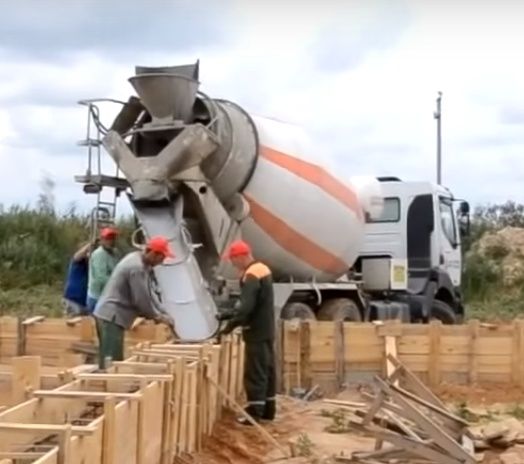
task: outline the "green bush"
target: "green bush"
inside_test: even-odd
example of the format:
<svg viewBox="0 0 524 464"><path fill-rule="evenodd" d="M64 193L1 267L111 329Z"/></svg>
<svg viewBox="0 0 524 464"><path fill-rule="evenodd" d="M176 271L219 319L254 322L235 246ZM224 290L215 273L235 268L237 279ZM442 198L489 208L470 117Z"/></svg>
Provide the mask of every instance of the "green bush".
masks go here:
<svg viewBox="0 0 524 464"><path fill-rule="evenodd" d="M41 285L61 285L64 279L71 256L79 246L89 240L89 216L78 214L73 210L63 215L55 214L53 210L49 208L34 209L27 207L14 206L5 211L0 211L0 289L5 290L16 288L26 288ZM128 247L129 239L133 226L133 220L125 218L117 225L122 231L121 242L124 247Z"/></svg>
<svg viewBox="0 0 524 464"><path fill-rule="evenodd" d="M489 297L496 288L500 287L502 280L502 269L500 265L489 259L474 252L469 254L466 258L464 267L463 286L463 291L466 301L482 301Z"/></svg>

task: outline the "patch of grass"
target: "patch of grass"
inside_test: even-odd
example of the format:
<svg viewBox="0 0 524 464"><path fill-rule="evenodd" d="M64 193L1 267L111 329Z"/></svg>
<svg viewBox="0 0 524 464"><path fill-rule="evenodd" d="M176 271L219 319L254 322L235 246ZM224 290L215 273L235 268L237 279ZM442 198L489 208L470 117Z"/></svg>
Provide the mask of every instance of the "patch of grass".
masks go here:
<svg viewBox="0 0 524 464"><path fill-rule="evenodd" d="M457 405L457 406L454 412L459 417L463 419L468 422L476 422L480 419L478 415L473 413L468 407L466 402L462 402Z"/></svg>
<svg viewBox="0 0 524 464"><path fill-rule="evenodd" d="M24 289L17 288L5 290L0 290L0 315L20 315L24 316L39 315L43 315L49 317L62 317L62 306L61 302L62 292L62 287L58 284L54 285L39 285Z"/></svg>
<svg viewBox="0 0 524 464"><path fill-rule="evenodd" d="M329 433L346 433L350 431L349 422L347 418L347 411L341 408L332 411L324 410L321 411L321 415L332 419L332 423L325 427L325 431Z"/></svg>
<svg viewBox="0 0 524 464"><path fill-rule="evenodd" d="M518 404L508 411L508 414L519 420L523 421L524 419L524 407L520 404Z"/></svg>
<svg viewBox="0 0 524 464"><path fill-rule="evenodd" d="M313 454L314 443L312 441L306 433L301 433L298 437L297 441L295 445L298 456L305 457L311 457Z"/></svg>

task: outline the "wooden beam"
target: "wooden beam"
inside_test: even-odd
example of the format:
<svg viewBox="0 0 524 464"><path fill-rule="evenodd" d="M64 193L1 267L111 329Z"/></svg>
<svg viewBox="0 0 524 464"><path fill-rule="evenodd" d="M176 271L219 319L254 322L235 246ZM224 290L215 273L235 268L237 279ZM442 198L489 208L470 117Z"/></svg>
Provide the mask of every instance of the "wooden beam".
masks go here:
<svg viewBox="0 0 524 464"><path fill-rule="evenodd" d="M116 400L139 400L141 396L139 393L125 393L103 392L76 391L62 390L37 390L31 393L35 398L51 398L74 399L81 399L87 401L103 401L109 398L113 398Z"/></svg>
<svg viewBox="0 0 524 464"><path fill-rule="evenodd" d="M24 320L23 319L22 325L27 327L43 321L45 318L45 316L35 316L33 317L28 318Z"/></svg>
<svg viewBox="0 0 524 464"><path fill-rule="evenodd" d="M173 380L172 376L168 374L135 374L119 373L115 374L107 373L84 373L76 375L76 379L81 380L108 381L114 381L135 382L139 383L143 381L151 381L168 382Z"/></svg>
<svg viewBox="0 0 524 464"><path fill-rule="evenodd" d="M55 424L18 423L0 422L0 430L7 431L14 431L24 433L29 433L40 432L52 434L56 434L65 433L70 426L73 435L86 436L90 436L97 431L95 428L87 426L71 426L68 424L63 425Z"/></svg>

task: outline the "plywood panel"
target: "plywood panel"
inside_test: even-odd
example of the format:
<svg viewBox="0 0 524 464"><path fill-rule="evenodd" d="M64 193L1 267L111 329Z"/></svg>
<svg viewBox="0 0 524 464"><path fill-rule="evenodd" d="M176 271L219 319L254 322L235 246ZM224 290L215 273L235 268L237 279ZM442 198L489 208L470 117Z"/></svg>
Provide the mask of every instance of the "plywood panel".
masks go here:
<svg viewBox="0 0 524 464"><path fill-rule="evenodd" d="M142 431L143 456L148 457L145 462L160 463L162 448L162 443L164 396L164 384L159 382L153 382L141 391L143 395L140 422L143 432Z"/></svg>
<svg viewBox="0 0 524 464"><path fill-rule="evenodd" d="M95 428L95 432L91 435L87 436L74 436L71 440L71 464L102 463L103 433L104 418L100 417L89 424L91 427Z"/></svg>
<svg viewBox="0 0 524 464"><path fill-rule="evenodd" d="M115 446L116 455L116 463L136 464L137 460L137 455L138 447L137 443L138 435L138 402L134 401L123 401L118 403L115 409L114 424L113 446ZM109 446L106 442L103 446Z"/></svg>

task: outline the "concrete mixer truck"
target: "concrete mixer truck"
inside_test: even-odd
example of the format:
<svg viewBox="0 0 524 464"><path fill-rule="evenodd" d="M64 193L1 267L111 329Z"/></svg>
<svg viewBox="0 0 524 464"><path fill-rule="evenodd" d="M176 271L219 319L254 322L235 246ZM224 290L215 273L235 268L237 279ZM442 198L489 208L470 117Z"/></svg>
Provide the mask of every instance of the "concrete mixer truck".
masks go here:
<svg viewBox="0 0 524 464"><path fill-rule="evenodd" d="M241 237L251 244L256 257L270 265L275 277L275 310L282 319L305 318L351 321L396 318L422 322L434 317L451 324L463 315L460 291L461 257L460 236L468 227L468 203L462 201L458 208L450 190L427 183L403 182L396 178L362 179L344 183L323 167L323 153L312 149L297 127L270 119L253 116L233 102L211 98L199 90L199 63L192 65L156 68L138 67L129 81L138 94L125 101L102 99L81 101L88 109L88 132L81 144L88 147L89 165L86 173L76 177L87 193L97 194L97 205L93 211L94 228L114 219L117 196L124 191L131 203L140 233L136 233L135 245L140 246L139 236L167 235L177 257L155 271L164 308L173 316L179 338L199 341L210 337L217 331L216 309L236 295L236 277L221 256L231 241ZM121 106L109 128L101 122L100 107L108 102ZM104 175L100 169L103 146L117 165L117 175ZM103 197L107 190L116 192L109 201Z"/></svg>

